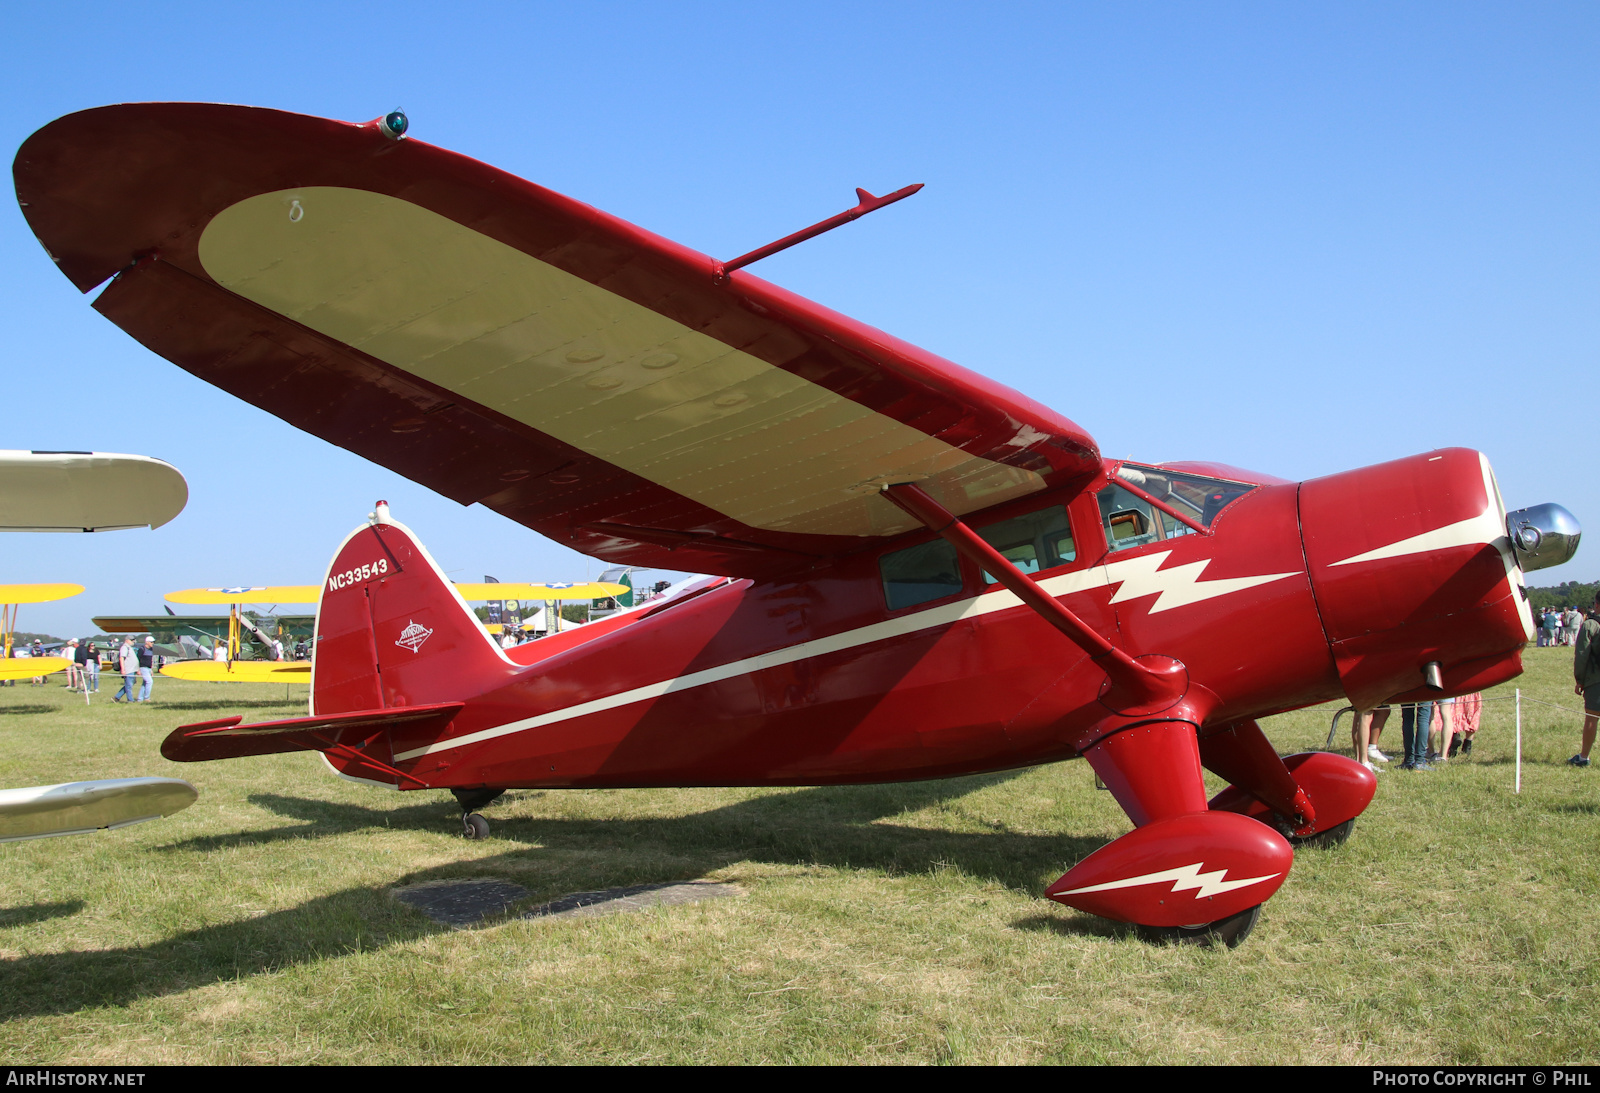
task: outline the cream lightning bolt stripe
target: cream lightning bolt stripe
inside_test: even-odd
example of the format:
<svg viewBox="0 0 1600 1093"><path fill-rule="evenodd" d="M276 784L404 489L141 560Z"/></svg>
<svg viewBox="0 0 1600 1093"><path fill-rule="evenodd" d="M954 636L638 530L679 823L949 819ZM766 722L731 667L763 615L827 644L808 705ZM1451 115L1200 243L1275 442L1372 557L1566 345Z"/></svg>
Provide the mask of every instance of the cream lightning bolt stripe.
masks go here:
<svg viewBox="0 0 1600 1093"><path fill-rule="evenodd" d="M600 712L798 661L1020 606L1022 602L1008 590L996 589L980 596L696 672L446 740L395 755L395 761L403 761ZM1038 584L1056 598L1101 587L1121 585L1112 603L1160 593L1150 613L1172 609L1296 575L1292 572L1201 582L1197 579L1210 560L1201 560L1162 571L1158 568L1172 553L1164 551L1045 579Z"/></svg>
<svg viewBox="0 0 1600 1093"><path fill-rule="evenodd" d="M1486 495L1485 509L1478 516L1420 534L1329 564L1333 567L1393 558L1462 546L1492 545L1500 554L1506 571L1509 593L1518 605L1527 641L1533 639L1534 631L1531 610L1522 591L1523 576L1514 554L1506 528L1507 512L1494 474L1486 456L1479 454Z"/></svg>
<svg viewBox="0 0 1600 1093"><path fill-rule="evenodd" d="M1497 518L1492 502L1485 507L1484 512L1478 516L1413 536L1330 564L1331 567L1392 558L1456 547L1495 544L1498 539L1506 538L1503 518Z"/></svg>
<svg viewBox="0 0 1600 1093"><path fill-rule="evenodd" d="M1079 888L1054 894L1055 898L1126 888L1171 881L1173 893L1195 888L1194 899L1205 898L1271 880L1282 874L1278 873L1232 881L1223 880L1227 873L1225 868L1201 874L1204 862L1197 863L1148 874Z"/></svg>
<svg viewBox="0 0 1600 1093"><path fill-rule="evenodd" d="M1154 614L1296 575L1291 572L1199 582L1199 576L1211 560L1206 559L1163 570L1159 567L1171 553L1167 552L1124 560L1104 567L1109 585L1121 580L1121 586L1111 600L1113 604L1131 600L1157 592L1159 596L1148 612Z"/></svg>

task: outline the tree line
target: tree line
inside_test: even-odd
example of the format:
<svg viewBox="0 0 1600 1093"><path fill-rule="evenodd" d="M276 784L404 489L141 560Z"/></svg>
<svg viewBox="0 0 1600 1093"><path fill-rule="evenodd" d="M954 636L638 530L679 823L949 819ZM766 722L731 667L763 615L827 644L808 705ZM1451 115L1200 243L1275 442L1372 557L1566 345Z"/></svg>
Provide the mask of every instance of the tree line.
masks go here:
<svg viewBox="0 0 1600 1093"><path fill-rule="evenodd" d="M1586 611L1593 603L1597 590L1600 590L1600 581L1586 583L1570 581L1559 585L1547 587L1531 587L1527 590L1530 604L1537 613L1547 607L1557 608L1574 605Z"/></svg>

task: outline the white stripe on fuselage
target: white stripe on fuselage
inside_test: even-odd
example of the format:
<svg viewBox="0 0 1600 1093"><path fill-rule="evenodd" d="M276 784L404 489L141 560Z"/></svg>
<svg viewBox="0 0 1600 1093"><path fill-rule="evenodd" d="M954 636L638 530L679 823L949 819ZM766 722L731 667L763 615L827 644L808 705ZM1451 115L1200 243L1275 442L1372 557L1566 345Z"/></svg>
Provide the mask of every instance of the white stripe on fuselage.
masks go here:
<svg viewBox="0 0 1600 1093"><path fill-rule="evenodd" d="M396 763L596 713L779 666L1021 606L1021 600L1007 589L995 589L979 596L670 679L442 741L395 755ZM1200 582L1198 578L1211 559L1159 570L1172 551L1164 551L1048 578L1037 583L1052 596L1059 597L1096 588L1122 585L1111 601L1115 603L1160 593L1149 612L1153 614L1296 575L1292 572Z"/></svg>

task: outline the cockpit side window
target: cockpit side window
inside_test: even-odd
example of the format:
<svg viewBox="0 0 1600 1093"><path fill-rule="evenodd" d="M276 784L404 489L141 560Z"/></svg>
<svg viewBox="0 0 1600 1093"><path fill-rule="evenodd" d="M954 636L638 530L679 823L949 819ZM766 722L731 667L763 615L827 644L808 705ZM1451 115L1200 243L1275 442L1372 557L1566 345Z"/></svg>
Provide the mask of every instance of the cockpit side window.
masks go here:
<svg viewBox="0 0 1600 1093"><path fill-rule="evenodd" d="M1075 543L1065 507L1058 505L977 529L977 534L1025 573L1034 573L1068 563L1076 558ZM996 580L985 572L985 582L992 585Z"/></svg>
<svg viewBox="0 0 1600 1093"><path fill-rule="evenodd" d="M1223 509L1256 487L1247 484L1124 463L1117 472L1119 478L1158 499L1193 523L1207 529ZM1195 533L1190 524L1176 518L1120 484L1113 482L1099 491L1098 501L1110 551L1124 550Z"/></svg>
<svg viewBox="0 0 1600 1093"><path fill-rule="evenodd" d="M1110 484L1098 493L1099 505L1109 550L1114 551L1130 549L1158 541L1166 537L1160 518L1166 516L1142 498L1119 485ZM1170 521L1181 526L1178 521Z"/></svg>
<svg viewBox="0 0 1600 1093"><path fill-rule="evenodd" d="M1212 478L1153 467L1124 464L1117 471L1118 476L1207 529L1219 513L1230 504L1256 487L1252 484Z"/></svg>

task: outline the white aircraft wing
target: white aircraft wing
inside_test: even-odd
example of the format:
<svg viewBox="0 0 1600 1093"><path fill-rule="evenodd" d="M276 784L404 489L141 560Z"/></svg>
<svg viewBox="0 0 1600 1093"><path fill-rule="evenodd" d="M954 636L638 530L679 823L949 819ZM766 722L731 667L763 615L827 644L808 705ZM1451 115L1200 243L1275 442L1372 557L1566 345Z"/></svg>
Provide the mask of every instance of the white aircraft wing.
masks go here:
<svg viewBox="0 0 1600 1093"><path fill-rule="evenodd" d="M0 842L85 833L100 829L114 829L168 816L187 807L197 799L198 791L186 780L156 777L145 777L77 782L57 785L0 790Z"/></svg>
<svg viewBox="0 0 1600 1093"><path fill-rule="evenodd" d="M189 498L185 479L175 467L161 460L144 456L107 453L0 450L0 531L61 532L89 532L162 525L177 517Z"/></svg>

